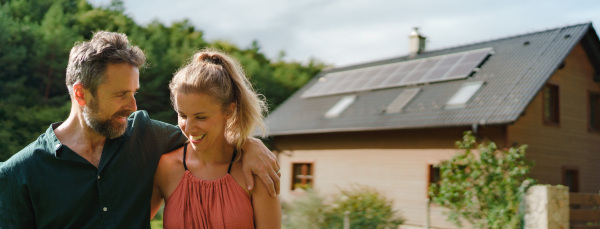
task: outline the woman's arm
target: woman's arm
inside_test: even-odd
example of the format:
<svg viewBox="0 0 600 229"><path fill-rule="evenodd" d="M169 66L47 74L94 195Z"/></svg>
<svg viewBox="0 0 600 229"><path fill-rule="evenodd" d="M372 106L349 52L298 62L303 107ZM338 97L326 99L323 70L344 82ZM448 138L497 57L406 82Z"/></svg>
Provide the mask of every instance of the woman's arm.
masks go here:
<svg viewBox="0 0 600 229"><path fill-rule="evenodd" d="M167 172L169 172L168 154L164 154L161 158L157 167L154 178L153 190L151 198L151 214L150 219L153 219L160 208L163 202L164 198L161 187L162 187L168 183L164 183L169 179L166 179L168 176Z"/></svg>
<svg viewBox="0 0 600 229"><path fill-rule="evenodd" d="M258 139L250 137L248 139L243 147L243 151L246 155L242 159L244 166L243 170L248 190L253 190L254 184L253 174L256 174L264 184L265 188L271 196L276 196L279 192L279 166L277 162L277 157Z"/></svg>
<svg viewBox="0 0 600 229"><path fill-rule="evenodd" d="M252 201L254 214L255 228L258 229L269 229L273 228L276 229L281 229L281 205L278 196L272 197L269 193L266 186L262 185L257 185L252 192Z"/></svg>
<svg viewBox="0 0 600 229"><path fill-rule="evenodd" d="M150 219L152 220L155 216L156 214L159 210L163 202L163 198L162 195L161 195L157 184L155 180L151 201L151 212Z"/></svg>

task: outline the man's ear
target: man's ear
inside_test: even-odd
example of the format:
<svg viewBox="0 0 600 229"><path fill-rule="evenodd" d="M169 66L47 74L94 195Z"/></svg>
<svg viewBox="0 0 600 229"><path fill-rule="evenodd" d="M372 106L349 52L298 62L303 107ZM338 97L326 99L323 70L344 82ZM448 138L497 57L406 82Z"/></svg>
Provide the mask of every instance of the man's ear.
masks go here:
<svg viewBox="0 0 600 229"><path fill-rule="evenodd" d="M73 85L73 89L74 97L77 102L80 106L82 106L86 105L85 96L85 94L83 86L81 83L77 83Z"/></svg>

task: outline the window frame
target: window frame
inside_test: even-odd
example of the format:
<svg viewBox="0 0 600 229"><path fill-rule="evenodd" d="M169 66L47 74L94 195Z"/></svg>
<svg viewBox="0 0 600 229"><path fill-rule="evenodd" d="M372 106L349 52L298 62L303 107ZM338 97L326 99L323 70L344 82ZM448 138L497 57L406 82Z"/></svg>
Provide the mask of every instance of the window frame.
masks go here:
<svg viewBox="0 0 600 229"><path fill-rule="evenodd" d="M561 184L569 188L569 192L573 192L577 193L580 192L580 178L579 168L574 166L563 166L561 170L562 179ZM567 174L568 171L574 171L575 173L575 177L574 175L575 180L575 184L573 188L570 186L569 186L566 184Z"/></svg>
<svg viewBox="0 0 600 229"><path fill-rule="evenodd" d="M344 96L335 103L324 115L325 118L329 118L329 119L338 117L345 111L357 100L357 96L355 95L348 95Z"/></svg>
<svg viewBox="0 0 600 229"><path fill-rule="evenodd" d="M296 186L296 182L295 181L297 176L306 176L304 183L301 183L301 185L306 185L306 184L310 185L311 188L314 187L314 162L292 162L291 165L291 185L290 190L293 191L297 190L295 186ZM298 165L310 165L310 166L307 170L307 174L298 174L300 175L295 174L295 166ZM304 188L299 188L302 189L306 189Z"/></svg>
<svg viewBox="0 0 600 229"><path fill-rule="evenodd" d="M560 87L558 84L554 83L546 83L542 89L542 113L541 111L543 123L546 125L553 126L560 126L560 117L561 119L560 110ZM556 89L556 95L554 96L551 93L550 97L550 103L552 103L556 98L556 107L554 108L547 108L552 110L550 112L555 113L556 114L552 115L549 116L554 116L556 117L552 119L552 117L547 118L546 115L546 101L547 95L546 88L550 88L550 91L554 88ZM551 91L549 92L552 93Z"/></svg>
<svg viewBox="0 0 600 229"><path fill-rule="evenodd" d="M599 105L598 108L595 109L599 111L600 114L600 92L594 91L588 91L587 110L587 117L588 125L587 123L588 131L591 132L600 133L600 119L600 115L597 115L599 118L598 120L594 120L599 124L597 124L599 128L595 128L592 124L593 119L592 100L592 96L597 96L598 101Z"/></svg>
<svg viewBox="0 0 600 229"><path fill-rule="evenodd" d="M448 100L445 104L445 109L450 109L465 108L468 104L482 88L486 83L486 81L474 81L470 82L466 82L461 85Z"/></svg>
<svg viewBox="0 0 600 229"><path fill-rule="evenodd" d="M428 176L427 179L426 194L425 194L427 198L431 199L431 196L429 195L431 183L439 183L441 180L441 170L438 166L436 169L435 165L437 164L428 164L427 167L427 172ZM435 180L435 170L437 170L438 177L438 181L437 182L433 181Z"/></svg>

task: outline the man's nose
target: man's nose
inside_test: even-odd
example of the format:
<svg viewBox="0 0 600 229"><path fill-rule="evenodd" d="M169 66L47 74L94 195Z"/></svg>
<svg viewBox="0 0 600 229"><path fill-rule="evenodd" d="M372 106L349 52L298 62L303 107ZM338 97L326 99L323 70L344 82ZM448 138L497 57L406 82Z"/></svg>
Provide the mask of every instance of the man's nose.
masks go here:
<svg viewBox="0 0 600 229"><path fill-rule="evenodd" d="M132 111L137 111L137 106L136 102L135 95L133 95L130 97L130 101L128 101L128 108Z"/></svg>

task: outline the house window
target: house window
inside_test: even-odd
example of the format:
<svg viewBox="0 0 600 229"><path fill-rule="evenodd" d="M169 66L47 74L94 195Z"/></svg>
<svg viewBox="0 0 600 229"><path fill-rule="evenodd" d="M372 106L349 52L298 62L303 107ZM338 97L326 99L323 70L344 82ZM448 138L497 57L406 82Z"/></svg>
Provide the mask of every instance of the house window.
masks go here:
<svg viewBox="0 0 600 229"><path fill-rule="evenodd" d="M412 89L407 89L403 90L401 94L395 99L390 103L386 109L386 113L397 113L401 112L404 107L418 94L421 89L419 88L416 88Z"/></svg>
<svg viewBox="0 0 600 229"><path fill-rule="evenodd" d="M557 85L550 84L546 84L543 90L543 117L545 123L558 124L559 122L559 89Z"/></svg>
<svg viewBox="0 0 600 229"><path fill-rule="evenodd" d="M430 199L431 197L429 192L431 184L439 184L441 180L441 171L439 167L435 167L434 165L429 165L428 168L428 176L429 174L427 189L427 195Z"/></svg>
<svg viewBox="0 0 600 229"><path fill-rule="evenodd" d="M311 163L293 163L292 181L292 185L291 190L300 189L305 189L312 188L313 184L313 171L312 173L313 164Z"/></svg>
<svg viewBox="0 0 600 229"><path fill-rule="evenodd" d="M341 99L331 108L326 112L325 117L328 118L335 118L337 117L347 108L355 101L356 97L355 95L350 95L352 96L345 96Z"/></svg>
<svg viewBox="0 0 600 229"><path fill-rule="evenodd" d="M567 186L569 188L569 192L579 192L579 182L578 169L576 168L563 167L563 185Z"/></svg>
<svg viewBox="0 0 600 229"><path fill-rule="evenodd" d="M600 93L590 93L589 99L590 103L589 111L590 113L589 120L589 124L591 129L596 131L600 131Z"/></svg>
<svg viewBox="0 0 600 229"><path fill-rule="evenodd" d="M482 86L484 84L483 80L478 82L472 82L464 83L458 91L450 98L446 104L446 108L452 109L453 108L462 108L466 106L466 104L473 96Z"/></svg>

